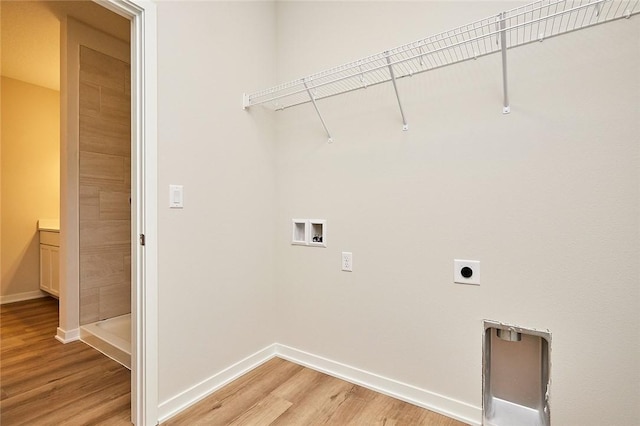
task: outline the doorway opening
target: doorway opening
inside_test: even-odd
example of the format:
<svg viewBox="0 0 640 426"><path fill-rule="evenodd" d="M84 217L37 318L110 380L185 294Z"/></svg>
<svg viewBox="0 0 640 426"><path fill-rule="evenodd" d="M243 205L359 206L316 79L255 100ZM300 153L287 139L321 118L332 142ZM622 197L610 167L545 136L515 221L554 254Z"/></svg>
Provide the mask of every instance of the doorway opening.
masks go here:
<svg viewBox="0 0 640 426"><path fill-rule="evenodd" d="M131 68L129 81L131 88L131 121L130 167L122 167L131 171L131 221L129 234L131 251L130 257L132 286L128 296L131 313L132 421L137 424L156 424L157 413L157 240L155 231L157 227L156 186L156 80L155 73L156 55L155 4L142 0L105 0L74 2L59 1L49 2L6 2L1 6L14 6L19 8L40 7L39 14L64 15L63 37L67 37L66 18L89 8L114 12L119 19L126 18L126 32L131 36ZM69 167L77 175L79 171L78 151L69 148L66 137L77 130L78 124L70 119L74 103L69 98L67 75L61 75L63 86L60 91L61 117L61 175L60 254L60 299L59 320L56 338L64 343L78 340L80 318L78 228L78 205L79 182L69 175ZM90 14L76 18L100 30L105 21ZM39 289L36 295L19 295L22 299L41 296ZM141 234L146 236L146 246L139 244ZM65 55L69 53L65 43L60 47ZM29 17L37 15L23 10L23 15ZM60 40L59 33L50 38ZM66 203L75 200L75 205ZM6 64L3 57L3 70Z"/></svg>

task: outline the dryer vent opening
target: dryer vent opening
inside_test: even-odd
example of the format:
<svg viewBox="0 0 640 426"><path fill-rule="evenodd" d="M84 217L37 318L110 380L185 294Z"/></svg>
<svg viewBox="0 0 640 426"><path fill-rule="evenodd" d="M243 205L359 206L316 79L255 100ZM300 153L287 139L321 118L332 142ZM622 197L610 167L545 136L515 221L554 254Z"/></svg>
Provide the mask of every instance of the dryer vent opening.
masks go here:
<svg viewBox="0 0 640 426"><path fill-rule="evenodd" d="M550 384L550 347L551 337L550 333L485 320L484 325L483 358L483 424L487 426L550 426L549 398Z"/></svg>

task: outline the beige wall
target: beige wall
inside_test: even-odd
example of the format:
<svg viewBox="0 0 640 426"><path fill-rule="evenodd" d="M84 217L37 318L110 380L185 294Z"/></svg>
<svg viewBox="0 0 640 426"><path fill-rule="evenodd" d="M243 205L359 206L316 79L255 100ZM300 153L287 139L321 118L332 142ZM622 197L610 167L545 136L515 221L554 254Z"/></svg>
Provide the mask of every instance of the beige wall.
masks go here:
<svg viewBox="0 0 640 426"><path fill-rule="evenodd" d="M1 297L5 298L39 290L39 241L36 222L41 218L57 219L59 215L59 92L13 79L2 77L2 208L2 239L1 243L2 271Z"/></svg>
<svg viewBox="0 0 640 426"><path fill-rule="evenodd" d="M639 118L640 30L632 18L509 51L512 114L503 117L499 55L399 81L410 130L402 133L397 103L389 84L320 102L336 142L330 145L310 104L274 114L257 107L242 112L240 95L370 54L511 8L512 2L174 2L158 2L159 334L159 399L162 404L274 341L424 389L479 409L481 402L481 339L483 318L549 330L553 333L551 406L554 425L632 424L639 417L640 335L634 331L640 319L640 263ZM290 246L291 219L296 217L326 218L329 231L326 249ZM482 285L478 287L452 284L453 258L476 259L482 261ZM184 184L184 210L168 209L168 184ZM340 273L340 251L353 251L355 272Z"/></svg>
<svg viewBox="0 0 640 426"><path fill-rule="evenodd" d="M307 105L277 113L278 263L277 342L384 376L478 407L481 403L482 319L489 319L552 331L552 423L560 425L635 424L640 416L640 333L636 330L640 321L640 145L640 27L637 16L508 51L512 114L503 116L500 54L398 81L410 130L404 133L392 86L388 84L318 102L335 141L330 145L312 106ZM278 82L284 82L488 16L513 6L500 2L278 2ZM326 218L329 231L326 250L290 245L292 217ZM481 287L452 284L454 258L481 260ZM340 251L352 251L354 272L340 272Z"/></svg>
<svg viewBox="0 0 640 426"><path fill-rule="evenodd" d="M246 357L273 343L274 284L275 192L273 116L261 110L242 111L242 93L272 84L275 80L275 8L272 2L180 2L158 2L158 150L159 360L159 400L161 404ZM184 209L169 209L169 184L184 185Z"/></svg>

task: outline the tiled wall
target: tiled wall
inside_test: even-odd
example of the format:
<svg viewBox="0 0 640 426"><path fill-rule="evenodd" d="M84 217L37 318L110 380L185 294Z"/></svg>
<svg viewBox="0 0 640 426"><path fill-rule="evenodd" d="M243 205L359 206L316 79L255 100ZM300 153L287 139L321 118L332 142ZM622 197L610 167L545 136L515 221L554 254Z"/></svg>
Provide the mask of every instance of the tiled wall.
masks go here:
<svg viewBox="0 0 640 426"><path fill-rule="evenodd" d="M80 140L79 144L80 168L80 323L84 324L130 312L131 297L130 206L130 69L129 64L83 46L80 51Z"/></svg>

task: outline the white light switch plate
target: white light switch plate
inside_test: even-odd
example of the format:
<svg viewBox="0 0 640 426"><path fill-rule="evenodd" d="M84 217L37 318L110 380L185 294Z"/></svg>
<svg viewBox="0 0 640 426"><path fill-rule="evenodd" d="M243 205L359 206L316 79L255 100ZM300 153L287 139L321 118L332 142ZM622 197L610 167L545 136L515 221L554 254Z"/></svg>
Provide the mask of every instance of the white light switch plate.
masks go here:
<svg viewBox="0 0 640 426"><path fill-rule="evenodd" d="M170 208L183 208L183 185L170 185Z"/></svg>
<svg viewBox="0 0 640 426"><path fill-rule="evenodd" d="M472 260L464 260L454 259L454 283L476 285L480 285L480 261Z"/></svg>

